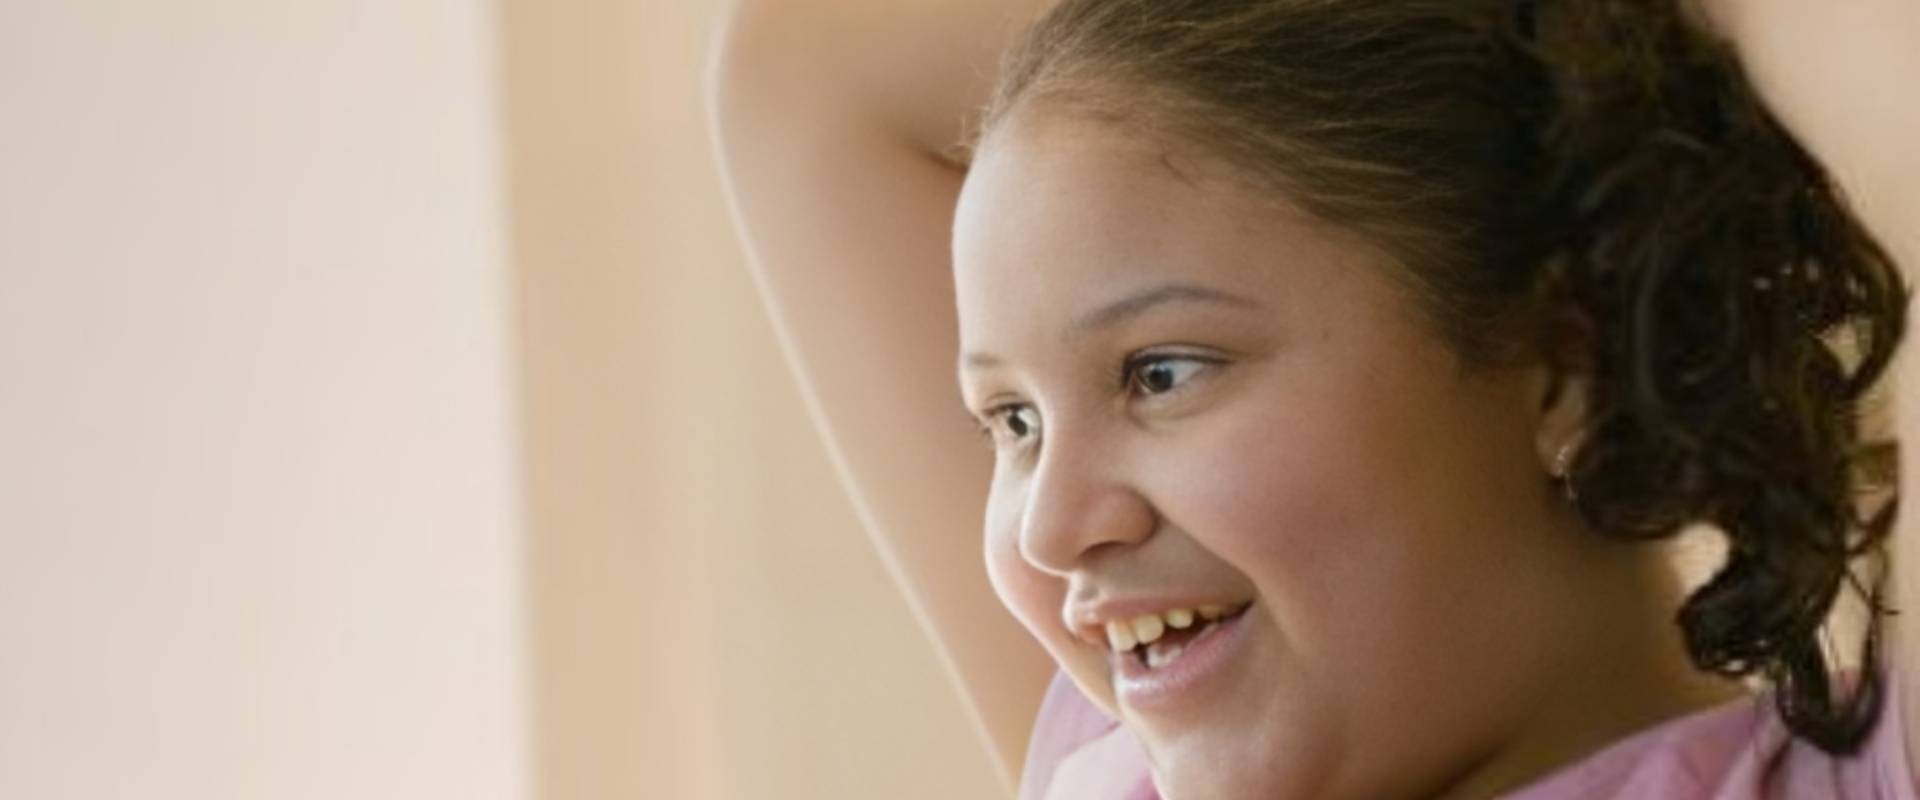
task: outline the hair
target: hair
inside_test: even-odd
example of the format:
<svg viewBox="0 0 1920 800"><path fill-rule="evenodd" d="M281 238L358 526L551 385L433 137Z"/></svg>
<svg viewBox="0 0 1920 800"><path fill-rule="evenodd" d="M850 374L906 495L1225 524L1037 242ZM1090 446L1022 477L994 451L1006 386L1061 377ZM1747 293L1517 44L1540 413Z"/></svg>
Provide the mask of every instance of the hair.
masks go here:
<svg viewBox="0 0 1920 800"><path fill-rule="evenodd" d="M968 151L1018 109L1079 114L1196 148L1324 221L1365 234L1405 266L1402 284L1467 367L1532 356L1591 375L1587 435L1565 479L1577 486L1576 512L1599 535L1651 541L1706 522L1725 535L1727 558L1676 613L1691 660L1703 671L1765 679L1790 730L1832 754L1853 753L1878 721L1885 694L1879 659L1886 540L1894 517L1893 443L1862 438L1862 411L1902 335L1907 292L1884 251L1848 212L1827 174L1763 108L1726 46L1684 18L1673 0L1062 0L1010 48ZM1853 588L1868 608L1858 680L1844 680L1822 644L1827 619L1844 586Z"/></svg>

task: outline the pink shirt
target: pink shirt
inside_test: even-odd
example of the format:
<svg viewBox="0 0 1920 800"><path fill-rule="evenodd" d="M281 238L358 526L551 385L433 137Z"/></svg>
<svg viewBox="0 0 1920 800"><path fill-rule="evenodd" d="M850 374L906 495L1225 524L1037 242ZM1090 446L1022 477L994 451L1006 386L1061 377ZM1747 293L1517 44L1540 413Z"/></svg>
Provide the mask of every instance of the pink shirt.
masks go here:
<svg viewBox="0 0 1920 800"><path fill-rule="evenodd" d="M1881 722L1857 756L1837 759L1788 734L1766 695L1756 695L1662 723L1632 735L1508 795L1504 800L1596 800L1616 798L1655 798L1673 800L1920 800L1913 771L1907 762L1900 712L1898 680L1891 680ZM1157 800L1144 757L1129 734L1083 696L1065 675L1057 673L1037 717L1020 794L1021 800ZM1777 758L1780 763L1770 774L1766 766Z"/></svg>

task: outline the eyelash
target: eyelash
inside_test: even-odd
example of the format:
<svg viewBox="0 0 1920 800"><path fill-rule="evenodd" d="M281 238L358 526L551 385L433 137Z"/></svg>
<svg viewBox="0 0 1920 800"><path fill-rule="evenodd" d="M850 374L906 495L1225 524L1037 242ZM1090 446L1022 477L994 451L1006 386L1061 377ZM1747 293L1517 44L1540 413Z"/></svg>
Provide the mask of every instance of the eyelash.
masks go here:
<svg viewBox="0 0 1920 800"><path fill-rule="evenodd" d="M1138 386L1137 377L1141 368L1169 362L1187 362L1208 366L1218 364L1219 360L1188 354L1168 354L1162 353L1128 357L1115 371L1113 381L1121 388L1131 390ZM1006 403L986 409L983 413L984 421L969 414L969 420L983 439L992 442L995 434L993 422L1027 407L1024 403ZM1193 378L1189 378L1173 388L1156 394L1144 395L1150 397L1162 397L1182 392Z"/></svg>

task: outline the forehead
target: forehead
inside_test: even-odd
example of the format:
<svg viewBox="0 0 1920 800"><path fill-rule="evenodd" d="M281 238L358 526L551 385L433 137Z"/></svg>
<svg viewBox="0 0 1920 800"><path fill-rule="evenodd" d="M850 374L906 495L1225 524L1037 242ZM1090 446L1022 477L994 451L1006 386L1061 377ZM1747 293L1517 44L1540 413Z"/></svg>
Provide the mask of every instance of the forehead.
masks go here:
<svg viewBox="0 0 1920 800"><path fill-rule="evenodd" d="M1226 163L1123 127L1057 115L1010 118L983 140L955 210L953 264L963 343L971 347L995 345L991 339L1061 327L1079 311L1147 287L1179 280L1256 298L1270 308L1298 296L1316 294L1362 256L1352 239L1298 211L1280 195L1237 178Z"/></svg>

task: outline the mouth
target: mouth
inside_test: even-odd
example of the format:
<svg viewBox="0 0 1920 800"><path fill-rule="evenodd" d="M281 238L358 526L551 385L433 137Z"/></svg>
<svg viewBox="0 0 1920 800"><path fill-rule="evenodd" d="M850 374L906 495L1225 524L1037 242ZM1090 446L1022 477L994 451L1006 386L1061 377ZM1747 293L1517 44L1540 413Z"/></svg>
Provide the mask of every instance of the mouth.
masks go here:
<svg viewBox="0 0 1920 800"><path fill-rule="evenodd" d="M1130 708L1142 711L1165 711L1192 704L1196 697L1234 662L1247 637L1245 614L1252 606L1251 602L1235 606L1205 606L1187 613L1185 609L1171 609L1160 614L1136 617L1126 623L1108 622L1110 658L1117 699Z"/></svg>
<svg viewBox="0 0 1920 800"><path fill-rule="evenodd" d="M1109 620L1105 627L1110 649L1117 655L1130 655L1147 669L1159 669L1172 663L1180 657L1188 645L1216 629L1223 623L1236 619L1250 607L1250 602L1235 606L1217 605L1203 605L1196 608L1175 608L1122 620Z"/></svg>

